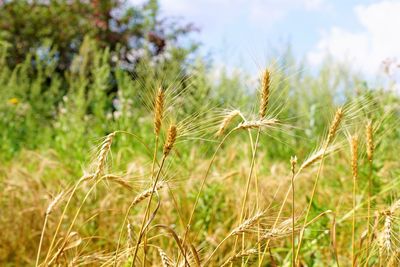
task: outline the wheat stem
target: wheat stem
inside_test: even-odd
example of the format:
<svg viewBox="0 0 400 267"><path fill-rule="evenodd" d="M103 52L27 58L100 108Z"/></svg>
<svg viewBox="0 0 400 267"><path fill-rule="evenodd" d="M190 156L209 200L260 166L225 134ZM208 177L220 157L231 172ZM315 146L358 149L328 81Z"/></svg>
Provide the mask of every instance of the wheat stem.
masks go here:
<svg viewBox="0 0 400 267"><path fill-rule="evenodd" d="M292 175L291 179L292 197L292 234L291 238L292 252L292 267L295 267L295 239L295 193L294 181L295 175L295 170L297 162L297 157L295 156L291 158L291 171Z"/></svg>
<svg viewBox="0 0 400 267"><path fill-rule="evenodd" d="M371 225L370 227L371 221L371 205L372 185L373 163L373 154L374 150L373 133L372 121L369 121L366 126L366 134L367 152L367 156L369 169L368 174L368 190L367 211L367 223L368 231L367 240L369 241L371 236ZM369 247L370 245L368 241L367 244L367 255L369 252Z"/></svg>
<svg viewBox="0 0 400 267"><path fill-rule="evenodd" d="M257 133L253 152L251 161L250 170L247 178L245 194L243 197L242 202L242 206L241 211L240 218L239 222L242 223L244 215L246 204L249 191L251 179L253 172L255 163L255 159L258 145L259 141L260 133L260 128ZM236 249L238 238L239 237L236 237L233 250L233 253L236 254ZM242 239L244 240L244 235L243 233ZM244 245L242 241L242 250Z"/></svg>
<svg viewBox="0 0 400 267"><path fill-rule="evenodd" d="M185 243L186 239L188 238L188 234L191 227L191 223L193 219L196 208L200 199L200 196L203 190L212 166L216 158L217 153L218 153L226 139L236 130L232 129L231 131L226 134L217 147L207 167L206 171L204 175L198 192L196 196L195 202L191 211L187 225L185 231L183 239L183 243Z"/></svg>
<svg viewBox="0 0 400 267"><path fill-rule="evenodd" d="M300 232L298 245L297 248L296 255L295 260L296 258L296 263L297 265L299 259L298 259L301 247L303 237L308 218L311 208L316 191L319 180L322 170L322 168L326 152L328 148L328 147L333 140L338 130L340 124L342 120L344 113L343 108L338 108L336 112L333 120L330 126L326 142L323 148L323 151L316 178L314 182L314 183L311 195L307 208L303 225Z"/></svg>
<svg viewBox="0 0 400 267"><path fill-rule="evenodd" d="M177 137L177 129L176 125L172 124L169 128L166 142L164 146L163 155L161 163L154 182L153 185L152 191L149 198L145 212L146 215L149 212L153 195L163 167L165 162L166 157L168 156L170 152L173 147ZM133 267L135 263L136 258L141 239L145 230L144 227L146 220L146 216L144 216L142 222L141 227L139 232L139 236L135 250L131 266Z"/></svg>
<svg viewBox="0 0 400 267"><path fill-rule="evenodd" d="M356 136L352 136L351 139L351 152L352 157L351 159L352 161L351 165L352 169L353 185L353 193L352 191L353 204L352 209L353 207L352 226L352 266L354 267L355 265L355 234L355 225L356 201L356 186L358 174L358 137Z"/></svg>
<svg viewBox="0 0 400 267"><path fill-rule="evenodd" d="M162 89L160 88L157 96L155 110L155 142L153 156L151 172L151 179L153 183L154 181L154 175L155 165L157 154L159 139L159 133L160 131L163 114L164 97ZM143 263L143 267L145 267L146 263L147 243L147 230L145 230L144 237L143 246L144 244L143 250L144 248ZM149 216L148 212L145 215L145 219L147 220ZM158 131L157 129L158 126Z"/></svg>

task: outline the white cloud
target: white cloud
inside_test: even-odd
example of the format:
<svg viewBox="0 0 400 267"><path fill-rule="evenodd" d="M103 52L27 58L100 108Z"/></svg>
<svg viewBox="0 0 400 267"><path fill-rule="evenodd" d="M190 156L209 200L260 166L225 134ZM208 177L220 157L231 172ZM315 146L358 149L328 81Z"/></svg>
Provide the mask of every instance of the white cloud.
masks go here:
<svg viewBox="0 0 400 267"><path fill-rule="evenodd" d="M318 10L327 6L326 0L194 0L190 1L186 0L159 0L161 8L164 14L184 17L200 26L208 27L221 25L223 26L231 23L235 20L248 20L254 24L261 23L263 27L267 27L284 18L291 11L295 9L314 10ZM130 3L135 4L143 3L146 0L129 0Z"/></svg>
<svg viewBox="0 0 400 267"><path fill-rule="evenodd" d="M323 33L320 39L313 50L308 53L308 59L311 63L316 65L321 63L327 55L332 56L334 60L351 62L356 69L360 70L369 75L375 75L381 66L381 62L387 58L400 57L400 34L398 34L398 28L400 25L400 1L382 1L368 5L360 5L355 7L354 12L357 19L362 27L360 31L354 32L336 26Z"/></svg>

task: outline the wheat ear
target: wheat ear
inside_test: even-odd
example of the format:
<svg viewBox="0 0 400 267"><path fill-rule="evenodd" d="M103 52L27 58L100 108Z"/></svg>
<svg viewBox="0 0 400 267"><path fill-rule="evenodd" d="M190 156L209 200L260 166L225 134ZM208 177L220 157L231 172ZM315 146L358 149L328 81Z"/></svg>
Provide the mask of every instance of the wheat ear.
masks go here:
<svg viewBox="0 0 400 267"><path fill-rule="evenodd" d="M116 133L114 132L112 133L110 133L103 142L98 156L96 169L94 174L94 178L98 178L103 173L107 157L107 155L111 147L111 145L115 136Z"/></svg>
<svg viewBox="0 0 400 267"><path fill-rule="evenodd" d="M353 135L351 138L351 165L352 169L353 185L353 192L352 196L353 200L353 205L352 210L353 208L352 225L352 266L355 266L355 226L356 210L355 212L356 206L356 189L358 173L358 139L357 135Z"/></svg>
<svg viewBox="0 0 400 267"><path fill-rule="evenodd" d="M238 110L233 110L226 114L226 115L222 121L220 125L216 134L216 136L222 136L225 131L234 118L241 115L241 112Z"/></svg>
<svg viewBox="0 0 400 267"><path fill-rule="evenodd" d="M366 131L367 155L368 161L372 162L373 158L374 150L374 139L373 132L372 121L368 121L367 125L366 126Z"/></svg>
<svg viewBox="0 0 400 267"><path fill-rule="evenodd" d="M164 92L161 86L159 88L156 95L154 107L154 130L156 135L158 136L160 132L163 118L164 112L165 93Z"/></svg>
<svg viewBox="0 0 400 267"><path fill-rule="evenodd" d="M339 108L338 108L336 112L333 120L330 126L327 139L326 146L328 146L333 140L336 134L340 124L343 118L344 112L343 108L341 107Z"/></svg>
<svg viewBox="0 0 400 267"><path fill-rule="evenodd" d="M388 211L384 214L385 216L384 226L383 230L382 249L388 253L390 253L392 250L392 227L393 215L392 211Z"/></svg>
<svg viewBox="0 0 400 267"><path fill-rule="evenodd" d="M237 129L259 129L267 127L271 127L278 124L280 120L273 118L270 119L264 119L249 121L241 122L237 127Z"/></svg>
<svg viewBox="0 0 400 267"><path fill-rule="evenodd" d="M165 251L160 248L158 248L158 251L161 259L162 265L164 267L170 267L174 266L174 262L169 258Z"/></svg>
<svg viewBox="0 0 400 267"><path fill-rule="evenodd" d="M262 79L261 98L260 103L260 107L259 112L260 118L264 118L266 114L267 107L269 102L270 92L270 83L271 77L270 72L268 69L264 71Z"/></svg>
<svg viewBox="0 0 400 267"><path fill-rule="evenodd" d="M383 251L387 252L388 253L392 252L392 244L393 234L392 230L394 229L392 227L394 215L395 211L400 208L400 200L398 200L392 204L390 208L384 211L383 214L385 217L384 222L384 226L382 234L382 238L381 243Z"/></svg>
<svg viewBox="0 0 400 267"><path fill-rule="evenodd" d="M248 232L249 232L254 225L259 221L264 214L263 212L257 212L254 216L246 220L240 225L233 230L229 236L233 236Z"/></svg>
<svg viewBox="0 0 400 267"><path fill-rule="evenodd" d="M166 157L170 152L173 147L176 140L177 134L177 128L174 124L170 126L168 131L166 143L165 143L163 152Z"/></svg>
<svg viewBox="0 0 400 267"><path fill-rule="evenodd" d="M228 258L221 266L222 267L227 266L227 265L239 260L240 260L246 257L252 256L257 254L258 250L253 248L241 252L235 255Z"/></svg>
<svg viewBox="0 0 400 267"><path fill-rule="evenodd" d="M158 182L154 190L153 191L153 186L152 186L141 193L137 196L136 196L131 205L131 207L132 207L141 202L145 199L149 197L152 193L161 189L165 186L165 183L161 181L162 182Z"/></svg>

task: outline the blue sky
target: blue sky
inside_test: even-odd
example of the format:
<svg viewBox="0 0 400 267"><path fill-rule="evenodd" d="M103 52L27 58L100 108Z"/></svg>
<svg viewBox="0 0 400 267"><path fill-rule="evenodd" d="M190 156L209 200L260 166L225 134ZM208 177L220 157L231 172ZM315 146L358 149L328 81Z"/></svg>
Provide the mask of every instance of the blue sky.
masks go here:
<svg viewBox="0 0 400 267"><path fill-rule="evenodd" d="M400 0L301 0L160 0L161 10L164 15L181 17L188 22L192 22L202 30L195 38L203 42L203 52L210 52L217 66L225 66L229 69L240 69L252 73L265 64L267 59L275 55L278 48L290 42L294 55L299 59L306 59L311 67L319 64L329 55L336 61L350 61L355 69L370 75L375 73L381 69L381 62L387 58L400 59ZM130 0L135 4L141 0Z"/></svg>

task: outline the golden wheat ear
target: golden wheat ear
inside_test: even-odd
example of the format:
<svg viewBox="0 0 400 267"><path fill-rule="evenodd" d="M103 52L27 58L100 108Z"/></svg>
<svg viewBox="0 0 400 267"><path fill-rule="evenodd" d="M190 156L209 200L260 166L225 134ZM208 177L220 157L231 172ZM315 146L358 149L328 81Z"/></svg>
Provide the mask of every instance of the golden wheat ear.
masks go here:
<svg viewBox="0 0 400 267"><path fill-rule="evenodd" d="M165 143L163 152L166 157L170 152L173 147L177 137L177 128L175 124L172 124L169 128L168 132L167 137L166 143Z"/></svg>
<svg viewBox="0 0 400 267"><path fill-rule="evenodd" d="M154 131L157 136L159 135L161 129L164 112L165 96L165 94L161 86L160 86L156 94L156 96L154 106Z"/></svg>
<svg viewBox="0 0 400 267"><path fill-rule="evenodd" d="M163 181L159 181L161 182L158 182L153 192L153 186L143 191L143 192L136 196L131 205L132 205L132 207L141 202L145 199L149 197L152 193L161 189L165 186L165 183Z"/></svg>
<svg viewBox="0 0 400 267"><path fill-rule="evenodd" d="M259 120L245 121L240 123L237 127L237 129L256 129L267 128L271 128L278 125L280 122L278 119L274 118L266 118Z"/></svg>
<svg viewBox="0 0 400 267"><path fill-rule="evenodd" d="M371 120L367 122L366 129L366 134L367 152L367 157L369 162L372 162L373 158L374 150L374 139L372 122Z"/></svg>
<svg viewBox="0 0 400 267"><path fill-rule="evenodd" d="M169 258L165 251L160 248L158 248L159 256L160 254L161 262L163 267L171 267L175 266L174 262Z"/></svg>
<svg viewBox="0 0 400 267"><path fill-rule="evenodd" d="M357 186L358 170L358 136L355 134L350 137L351 153L351 163L353 182L352 202L353 204L352 209L353 207L352 226L352 260L353 264L355 263L356 259L356 252L355 235L356 213L356 190Z"/></svg>
<svg viewBox="0 0 400 267"><path fill-rule="evenodd" d="M48 206L48 207L45 214L46 214L46 216L50 215L53 210L57 205L63 197L64 196L64 192L63 191L57 195L50 203Z"/></svg>
<svg viewBox="0 0 400 267"><path fill-rule="evenodd" d="M222 136L228 127L235 118L239 116L242 117L243 117L242 113L238 110L231 110L230 112L229 110L223 118L220 124L217 132L216 135L218 137Z"/></svg>
<svg viewBox="0 0 400 267"><path fill-rule="evenodd" d="M266 69L263 74L262 78L261 95L259 112L260 118L264 118L265 117L269 101L270 94L270 90L271 76L270 70Z"/></svg>
<svg viewBox="0 0 400 267"><path fill-rule="evenodd" d="M251 217L243 222L243 223L234 229L229 236L233 236L238 235L243 233L247 233L252 231L252 227L263 217L265 213L263 212L258 212L252 217Z"/></svg>
<svg viewBox="0 0 400 267"><path fill-rule="evenodd" d="M389 253L393 252L392 251L392 229L393 215L391 211L389 211L384 214L385 217L384 222L384 226L381 239L381 248L384 252Z"/></svg>
<svg viewBox="0 0 400 267"><path fill-rule="evenodd" d="M109 151L110 151L111 146L116 133L117 132L113 132L109 134L108 134L104 141L103 141L97 160L96 169L93 176L94 178L98 178L103 173L106 163L107 156Z"/></svg>
<svg viewBox="0 0 400 267"><path fill-rule="evenodd" d="M328 156L339 150L341 146L341 144L330 144L326 149L326 151L323 147L316 150L309 156L307 158L300 166L297 172L298 173L311 166L315 163L321 160L323 157Z"/></svg>
<svg viewBox="0 0 400 267"><path fill-rule="evenodd" d="M351 141L351 154L352 158L351 162L352 170L352 174L355 180L358 176L358 137L357 135L353 135L351 138L350 143Z"/></svg>
<svg viewBox="0 0 400 267"><path fill-rule="evenodd" d="M330 126L327 138L326 145L327 147L333 141L339 128L339 127L344 115L344 109L341 107L337 109L333 120Z"/></svg>

